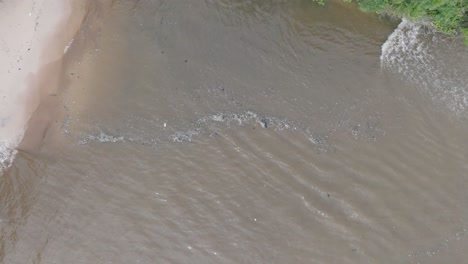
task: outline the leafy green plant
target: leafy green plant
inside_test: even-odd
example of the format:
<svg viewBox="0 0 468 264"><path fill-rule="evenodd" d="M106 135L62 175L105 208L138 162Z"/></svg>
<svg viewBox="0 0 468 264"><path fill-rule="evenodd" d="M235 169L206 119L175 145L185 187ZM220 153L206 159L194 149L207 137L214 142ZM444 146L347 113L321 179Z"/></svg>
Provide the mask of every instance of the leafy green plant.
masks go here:
<svg viewBox="0 0 468 264"><path fill-rule="evenodd" d="M449 34L454 34L459 33L463 34L466 43L468 44L468 0L342 0L344 1L357 3L364 11L388 14L406 18L410 20L427 19L438 29L443 32ZM324 0L312 0L320 4L324 4Z"/></svg>

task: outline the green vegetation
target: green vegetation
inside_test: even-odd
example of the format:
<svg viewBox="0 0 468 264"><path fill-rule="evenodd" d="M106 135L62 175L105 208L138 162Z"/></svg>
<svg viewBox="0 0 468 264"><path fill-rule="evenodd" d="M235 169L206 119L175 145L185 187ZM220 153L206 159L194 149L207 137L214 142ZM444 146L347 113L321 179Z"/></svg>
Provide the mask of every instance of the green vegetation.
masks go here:
<svg viewBox="0 0 468 264"><path fill-rule="evenodd" d="M411 20L422 19L429 19L437 29L448 34L455 34L459 33L463 34L466 43L468 44L468 0L344 0L342 1L356 3L365 11L395 15L399 17L404 17ZM320 4L324 4L325 0L312 0Z"/></svg>

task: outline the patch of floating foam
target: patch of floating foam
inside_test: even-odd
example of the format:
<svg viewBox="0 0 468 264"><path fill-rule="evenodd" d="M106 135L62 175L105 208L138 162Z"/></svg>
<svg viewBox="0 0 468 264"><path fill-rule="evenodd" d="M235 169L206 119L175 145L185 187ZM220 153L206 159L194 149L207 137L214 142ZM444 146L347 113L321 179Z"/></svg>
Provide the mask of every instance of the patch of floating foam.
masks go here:
<svg viewBox="0 0 468 264"><path fill-rule="evenodd" d="M171 141L176 142L192 141L193 136L199 135L205 130L211 134L215 134L217 130L216 124L223 124L230 128L232 125L241 126L252 124L256 124L263 128L270 128L278 130L288 129L292 127L287 121L275 117L261 116L251 111L239 114L237 113L219 113L200 118L195 123L194 127L184 131L177 131L170 136Z"/></svg>
<svg viewBox="0 0 468 264"><path fill-rule="evenodd" d="M264 128L272 127L278 130L289 129L290 127L286 120L282 120L274 117L261 117L255 113L250 111L248 111L242 114L237 114L233 113L229 114L217 113L219 114L212 115L207 118L201 119L204 121L210 120L216 122L225 122L230 125L233 121L239 125L251 124L254 123L259 125Z"/></svg>
<svg viewBox="0 0 468 264"><path fill-rule="evenodd" d="M468 116L468 66L468 53L460 38L449 36L439 33L430 25L423 23L415 23L403 20L383 45L381 59L382 69L397 73L405 80L414 84L432 99L435 103L459 117L464 117Z"/></svg>
<svg viewBox="0 0 468 264"><path fill-rule="evenodd" d="M17 153L17 150L13 148L9 147L9 145L3 142L0 142L0 175L2 175L4 171L10 167Z"/></svg>
<svg viewBox="0 0 468 264"><path fill-rule="evenodd" d="M338 128L345 132L351 132L351 135L357 140L362 140L371 142L375 141L378 136L384 134L382 130L378 127L378 121L371 118L367 118L362 125L349 122L345 122L335 129L328 130L327 132L317 133L310 127L301 123L272 116L258 114L251 111L237 113L218 113L204 116L194 121L183 126L171 126L167 123L163 123L158 127L144 129L150 133L136 134L119 134L112 132L102 132L102 130L92 134L88 135L80 140L79 144L83 145L91 143L108 143L129 142L160 147L169 142L177 143L190 142L198 136L208 135L210 137L216 136L221 134L228 129L233 129L245 126L256 126L265 129L270 129L276 131L291 130L300 132L307 138L310 143L320 151L326 152L334 149L330 142L332 135ZM172 125L177 122L171 122Z"/></svg>
<svg viewBox="0 0 468 264"><path fill-rule="evenodd" d="M151 140L145 140L143 136L134 137L119 135L115 135L115 133L108 133L100 131L89 135L81 139L78 143L84 145L92 142L105 143L130 142L151 143L162 142L166 136L169 141L179 143L192 141L195 136L204 134L213 135L220 131L222 126L226 127L251 125L253 124L258 125L263 128L267 128L276 130L293 129L300 129L300 128L284 120L274 117L262 116L250 111L242 113L219 113L202 117L198 119L187 127L183 128L170 127L166 122L163 128L164 130L159 133L151 132ZM163 134L167 131L170 134Z"/></svg>
<svg viewBox="0 0 468 264"><path fill-rule="evenodd" d="M126 139L125 137L121 136L114 136L107 134L103 132L101 132L96 135L88 135L88 137L79 141L79 144L86 144L92 141L96 142L105 143L113 143L120 142L133 141L130 139Z"/></svg>
<svg viewBox="0 0 468 264"><path fill-rule="evenodd" d="M17 136L9 140L0 140L0 176L4 174L2 173L9 168L12 164L18 152L16 148L19 144L20 140L22 139L24 134L24 130L22 130Z"/></svg>

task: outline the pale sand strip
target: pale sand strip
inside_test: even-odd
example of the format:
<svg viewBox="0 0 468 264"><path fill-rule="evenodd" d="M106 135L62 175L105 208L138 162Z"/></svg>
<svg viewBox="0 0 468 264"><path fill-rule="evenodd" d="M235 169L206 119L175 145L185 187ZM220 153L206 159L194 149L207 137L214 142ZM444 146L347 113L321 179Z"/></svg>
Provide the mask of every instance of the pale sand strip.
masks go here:
<svg viewBox="0 0 468 264"><path fill-rule="evenodd" d="M50 67L61 61L68 46L79 29L87 11L87 1L79 0L5 0L0 2L0 151L15 148L21 141L30 117L37 108L43 97L53 90L57 90L57 87L53 87L54 81L57 77L57 67ZM7 154L3 153L3 159Z"/></svg>

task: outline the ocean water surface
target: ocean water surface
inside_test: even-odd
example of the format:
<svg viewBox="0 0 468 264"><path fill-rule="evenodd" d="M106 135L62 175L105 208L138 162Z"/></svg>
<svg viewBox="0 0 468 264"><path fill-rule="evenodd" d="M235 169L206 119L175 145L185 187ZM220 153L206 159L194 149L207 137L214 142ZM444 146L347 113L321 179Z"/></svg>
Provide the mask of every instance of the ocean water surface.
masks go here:
<svg viewBox="0 0 468 264"><path fill-rule="evenodd" d="M19 149L15 159L6 162L0 181L0 263L466 263L468 256L468 193L466 189L468 181L468 49L459 38L441 35L424 24L401 21L362 12L353 5L333 1L322 7L308 1L162 0L139 1L96 1L67 52L54 118L39 145Z"/></svg>

